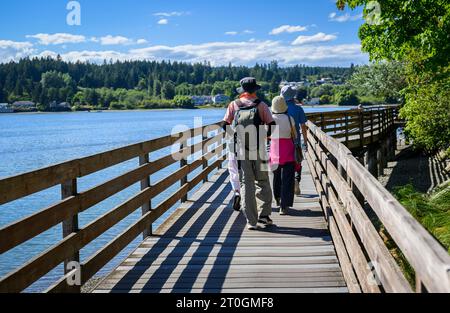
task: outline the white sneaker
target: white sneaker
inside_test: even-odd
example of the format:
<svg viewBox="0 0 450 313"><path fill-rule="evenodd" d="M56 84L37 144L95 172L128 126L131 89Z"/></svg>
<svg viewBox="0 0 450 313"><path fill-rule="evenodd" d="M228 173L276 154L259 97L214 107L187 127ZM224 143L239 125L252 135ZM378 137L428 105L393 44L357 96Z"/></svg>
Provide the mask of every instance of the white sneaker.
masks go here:
<svg viewBox="0 0 450 313"><path fill-rule="evenodd" d="M247 229L250 230L257 230L258 229L257 225L255 225L247 224Z"/></svg>

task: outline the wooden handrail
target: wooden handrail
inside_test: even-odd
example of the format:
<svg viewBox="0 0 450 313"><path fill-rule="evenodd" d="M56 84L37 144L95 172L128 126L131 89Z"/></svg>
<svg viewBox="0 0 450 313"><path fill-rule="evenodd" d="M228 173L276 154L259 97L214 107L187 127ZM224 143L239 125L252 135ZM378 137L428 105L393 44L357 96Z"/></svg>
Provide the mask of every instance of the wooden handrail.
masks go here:
<svg viewBox="0 0 450 313"><path fill-rule="evenodd" d="M81 275L83 284L141 233L148 235L152 224L178 201L187 196L188 192L207 179L209 174L224 162L224 152L226 148L223 131L215 123L176 134L82 158L66 162L28 173L18 175L0 180L1 203L6 203L56 185L61 184L63 192L61 201L0 229L0 253L3 253L31 239L59 223L63 223L63 239L22 266L0 279L0 292L20 292L63 262L79 261L78 254L81 249L139 208L144 207L142 218L114 240L81 265ZM78 229L78 214L84 211L141 181L140 192L82 228ZM201 141L197 143L181 146L178 157L185 159L202 151L201 157L190 163L186 161L181 168L158 182L150 184L150 176L177 162L173 155L167 155L150 162L149 153L171 146L181 140L193 139L198 137ZM76 188L76 179L115 165L139 157L138 167L88 190L78 192ZM145 205L176 182L181 182L181 187L170 197L153 209ZM79 293L79 287L68 286L65 278L75 274L73 270L67 270L64 275L50 291L62 290ZM188 175L201 167L203 171L191 180L187 180ZM149 183L146 187L142 183L147 177ZM14 184L15 192L10 184Z"/></svg>
<svg viewBox="0 0 450 313"><path fill-rule="evenodd" d="M384 290L390 292L412 292L411 287L401 272L394 259L387 249L354 192L353 184L381 222L414 269L422 284L431 292L450 292L450 257L447 252L409 213L353 155L349 149L338 139L325 132L312 122L308 122L309 135L308 142L309 148L307 156L317 188L324 191L322 202L331 208L332 223L337 224L338 240L342 237L345 244L345 250L338 253L348 255L363 291L372 292L373 284L368 283L365 269L372 265ZM386 136L395 120L396 108L391 106L384 109L379 109L378 128L372 128L364 133L378 132ZM366 118L373 126L373 115L371 114ZM346 214L350 216L351 228L347 218ZM367 255L368 259L361 259L361 255ZM343 170L338 172L338 167Z"/></svg>
<svg viewBox="0 0 450 313"><path fill-rule="evenodd" d="M0 179L0 205L4 204L23 197L63 183L71 179L80 178L126 161L164 148L170 146L176 142L182 137L187 137L191 138L195 134L202 135L204 130L214 126L218 127L218 123L217 123L193 129L140 143L134 144L86 157L65 162L34 171L29 172Z"/></svg>
<svg viewBox="0 0 450 313"><path fill-rule="evenodd" d="M84 247L141 207L142 216L106 245L80 264L81 273L67 268L62 276L47 292L80 292L79 287L70 286L67 279L77 274L81 274L81 283L85 284L92 277L140 234L151 235L151 225L176 203L187 199L188 192L206 180L211 172L222 165L226 148L222 130L215 124L136 144L59 164L35 171L0 179L0 205L57 185L62 185L61 200L25 218L0 228L0 254L5 252L33 238L58 224L63 224L63 239L22 266L0 279L0 292L20 292L63 262L79 261L78 253ZM366 213L364 203L373 210L415 270L420 282L431 292L450 292L450 257L434 238L395 200L352 154L351 149L360 149L381 140L394 131L397 114L397 106L385 106L362 111L358 110L308 114L309 149L306 155L317 187L345 278L351 292L411 292L412 289ZM124 190L139 182L141 189L130 198L83 227L78 228L78 214ZM87 190L77 190L77 179L135 158L140 158L137 167ZM149 159L150 154L179 142L181 137L185 140L178 150L182 157L194 156L201 152L201 157L191 162L181 161L179 169L158 181L150 180L151 176L178 162L172 155L166 155L154 160ZM156 205L151 200L177 182L181 183L171 196ZM382 285L374 284L370 277L373 269L376 273ZM189 180L188 175L201 167L201 172ZM202 141L189 145L186 139L198 138ZM212 129L217 133L208 136Z"/></svg>

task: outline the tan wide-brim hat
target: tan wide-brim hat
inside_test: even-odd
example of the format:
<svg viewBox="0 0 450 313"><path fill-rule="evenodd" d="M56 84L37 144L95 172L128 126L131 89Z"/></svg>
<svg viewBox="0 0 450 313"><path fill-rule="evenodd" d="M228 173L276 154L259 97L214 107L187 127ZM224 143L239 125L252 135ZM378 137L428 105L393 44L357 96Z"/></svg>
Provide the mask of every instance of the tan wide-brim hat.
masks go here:
<svg viewBox="0 0 450 313"><path fill-rule="evenodd" d="M286 113L288 111L288 107L286 102L284 98L282 96L278 96L274 98L272 102L272 108L271 108L273 113L278 114Z"/></svg>

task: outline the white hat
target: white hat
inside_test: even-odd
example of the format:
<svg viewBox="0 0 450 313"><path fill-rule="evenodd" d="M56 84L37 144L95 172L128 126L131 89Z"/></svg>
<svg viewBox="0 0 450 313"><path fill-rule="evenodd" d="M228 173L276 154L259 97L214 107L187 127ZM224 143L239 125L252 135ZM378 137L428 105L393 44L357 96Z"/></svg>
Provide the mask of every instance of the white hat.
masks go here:
<svg viewBox="0 0 450 313"><path fill-rule="evenodd" d="M278 96L274 98L272 102L272 112L276 114L286 113L288 111L288 107L284 97L280 96Z"/></svg>

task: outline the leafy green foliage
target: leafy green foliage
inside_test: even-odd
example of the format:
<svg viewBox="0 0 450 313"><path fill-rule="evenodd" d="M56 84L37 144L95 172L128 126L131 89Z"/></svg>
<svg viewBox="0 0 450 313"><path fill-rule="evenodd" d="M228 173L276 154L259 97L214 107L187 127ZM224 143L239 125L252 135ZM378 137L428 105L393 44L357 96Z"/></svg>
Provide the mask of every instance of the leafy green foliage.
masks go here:
<svg viewBox="0 0 450 313"><path fill-rule="evenodd" d="M391 0L378 0L381 15L380 24L366 23L360 28L359 35L362 41L362 47L364 51L369 52L372 60L403 60L413 48L420 51L423 57L423 68L433 72L442 65L448 62L450 51L450 44L448 35L450 31L450 2L446 0L409 0L405 1ZM366 19L372 14L367 5L371 0L338 0L337 4L341 9L346 5L352 8L359 6L364 6L364 15Z"/></svg>
<svg viewBox="0 0 450 313"><path fill-rule="evenodd" d="M56 59L48 58L38 58L30 59L26 58L16 62L4 63L0 64L0 100L12 102L20 100L30 100L36 103L43 110L48 110L51 102L67 102L79 109L95 107L107 108L114 104L114 108L122 108L137 107L146 99L146 107L154 106L153 99L160 99L165 107L170 104L161 100L170 100L171 105L176 106L173 101L176 96L209 95L224 94L232 99L237 96L236 89L239 85L239 80L246 76L255 76L262 86L261 95L264 99L279 94L279 83L284 79L291 81L299 81L306 78L321 77L331 77L343 80L351 74L351 68L323 67L309 67L302 65L280 68L276 61L269 64L257 64L253 67L235 66L230 66L213 67L207 63L197 64L189 64L177 62L136 61L96 64L78 62L74 63L63 62L60 58Z"/></svg>
<svg viewBox="0 0 450 313"><path fill-rule="evenodd" d="M407 122L405 130L408 136L413 138L415 145L428 151L433 152L438 149L445 149L449 147L450 143L450 77L445 80L442 80L420 85L411 86L406 94L406 98L407 104L401 109L400 114Z"/></svg>
<svg viewBox="0 0 450 313"><path fill-rule="evenodd" d="M188 108L193 108L194 106L193 102L191 97L187 96L183 96L177 95L174 100L174 102L177 107Z"/></svg>
<svg viewBox="0 0 450 313"><path fill-rule="evenodd" d="M382 99L386 103L398 103L403 102L402 90L407 87L405 70L403 64L399 62L394 61L392 62L383 62L373 63L369 65L356 67L354 72L348 82L349 85L360 93L366 96L371 96Z"/></svg>
<svg viewBox="0 0 450 313"><path fill-rule="evenodd" d="M359 105L359 99L355 91L353 90L342 90L336 94L335 98L336 103L341 106L355 106Z"/></svg>
<svg viewBox="0 0 450 313"><path fill-rule="evenodd" d="M347 5L351 8L364 5L364 14L366 21L359 30L363 50L369 52L371 60L379 61L384 60L394 60L405 64L407 87L404 92L405 104L401 111L401 115L407 120L406 131L417 147L432 151L440 149L448 149L450 145L450 122L449 84L450 68L449 64L450 56L450 2L446 0L410 0L406 1L384 0L378 0L380 7L380 17L375 24L369 17L373 14L368 5L370 0L337 0L337 6L342 9Z"/></svg>

